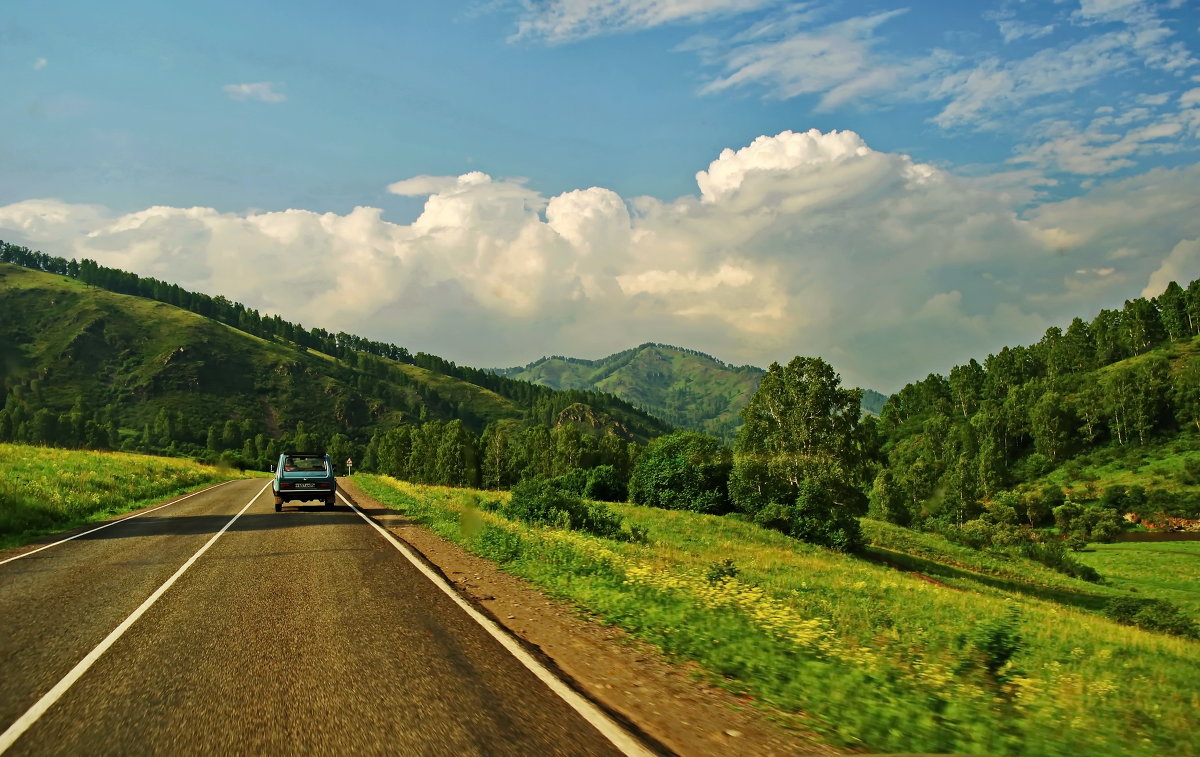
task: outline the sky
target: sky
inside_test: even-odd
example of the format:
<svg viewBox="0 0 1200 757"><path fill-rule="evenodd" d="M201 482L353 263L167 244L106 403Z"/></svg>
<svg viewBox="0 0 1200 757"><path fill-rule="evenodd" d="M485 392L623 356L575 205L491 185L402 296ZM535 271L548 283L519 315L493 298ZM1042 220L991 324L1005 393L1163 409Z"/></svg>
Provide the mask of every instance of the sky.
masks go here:
<svg viewBox="0 0 1200 757"><path fill-rule="evenodd" d="M1200 277L1200 2L1196 0L991 0L967 3L854 0L802 3L767 0L455 0L388 2L211 2L187 8L175 2L8 0L0 21L0 239L161 278L302 323L387 341L477 367L513 367L553 353L594 359L650 340L704 351L730 363L764 365L802 355L821 355L851 384L886 392L1008 345L1034 343L1046 329Z"/></svg>

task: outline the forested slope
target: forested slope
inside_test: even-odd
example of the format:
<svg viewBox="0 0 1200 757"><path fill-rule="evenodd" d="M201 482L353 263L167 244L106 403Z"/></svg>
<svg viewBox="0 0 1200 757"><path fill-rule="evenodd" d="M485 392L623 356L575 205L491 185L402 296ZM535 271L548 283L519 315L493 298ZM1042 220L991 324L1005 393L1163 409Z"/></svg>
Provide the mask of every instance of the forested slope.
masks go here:
<svg viewBox="0 0 1200 757"><path fill-rule="evenodd" d="M1033 494L1048 482L1061 493L1063 486L1081 500L1109 497L1131 496L1135 505L1170 513L1200 510L1200 350L1200 280L1185 288L1173 281L1159 297L1127 300L1122 310L1103 310L1090 321L1076 317L1065 331L1051 327L1037 344L1004 349L979 363L975 360L908 385L889 399L880 417L884 467L875 483L875 498L882 509L901 507L912 517L933 517L959 523L978 515L982 503L1011 488L1024 493L1025 518L1031 523L1046 522L1055 503L1052 491L1045 502ZM1161 474L1149 488L1150 476L1118 475L1147 467ZM1106 494L1105 483L1121 488Z"/></svg>
<svg viewBox="0 0 1200 757"><path fill-rule="evenodd" d="M440 358L345 334L305 328L216 297L192 293L176 286L84 262L67 261L0 242L0 290L0 383L5 395L0 417L0 440L104 449L127 449L211 457L223 452L244 463L263 467L281 446L326 447L336 454L358 457L374 434L402 425L434 424L449 437L478 438L491 424L504 423L506 428L583 426L580 433L616 435L623 443L648 439L670 429L668 425L603 392L559 391L459 366Z"/></svg>

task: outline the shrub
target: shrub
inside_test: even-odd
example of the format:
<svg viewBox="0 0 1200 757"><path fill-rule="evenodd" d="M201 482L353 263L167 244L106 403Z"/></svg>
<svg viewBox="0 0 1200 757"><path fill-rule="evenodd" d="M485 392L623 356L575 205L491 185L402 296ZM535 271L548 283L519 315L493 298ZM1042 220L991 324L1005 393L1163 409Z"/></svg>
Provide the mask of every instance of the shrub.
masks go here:
<svg viewBox="0 0 1200 757"><path fill-rule="evenodd" d="M1040 563L1058 572L1093 583L1099 583L1103 577L1092 567L1079 562L1069 555L1063 542L1059 541L1038 542L1030 541L1020 545L1020 555Z"/></svg>
<svg viewBox="0 0 1200 757"><path fill-rule="evenodd" d="M556 487L562 490L578 496L583 496L588 479L588 471L580 468L574 468L564 474L556 477L552 479Z"/></svg>
<svg viewBox="0 0 1200 757"><path fill-rule="evenodd" d="M855 551L862 546L863 536L857 518L845 507L834 501L829 488L806 479L799 484L797 497L794 503L786 505L770 503L755 514L755 521L760 525L780 531L794 538L845 552Z"/></svg>
<svg viewBox="0 0 1200 757"><path fill-rule="evenodd" d="M719 583L727 579L731 579L735 578L739 575L740 571L736 566L732 558L724 558L723 560L717 561L710 564L705 572L705 578L708 583L713 584Z"/></svg>
<svg viewBox="0 0 1200 757"><path fill-rule="evenodd" d="M627 497L627 486L614 467L610 465L602 465L589 470L586 483L582 494L589 499L611 502L624 502Z"/></svg>
<svg viewBox="0 0 1200 757"><path fill-rule="evenodd" d="M700 433L683 431L654 439L639 456L631 475L628 494L633 503L656 507L719 514L729 510L728 479L732 464L732 453L715 438Z"/></svg>
<svg viewBox="0 0 1200 757"><path fill-rule="evenodd" d="M1123 512L1126 507L1126 493L1124 487L1117 485L1112 485L1105 489L1099 501L1100 506L1107 508L1116 512Z"/></svg>
<svg viewBox="0 0 1200 757"><path fill-rule="evenodd" d="M1157 631L1193 639L1200 639L1200 626L1170 601L1158 599L1116 598L1109 601L1105 608L1105 615L1119 623L1135 626L1148 630Z"/></svg>
<svg viewBox="0 0 1200 757"><path fill-rule="evenodd" d="M1023 640L1019 632L1020 616L1015 608L1010 608L1006 614L998 618L988 618L980 621L970 631L959 638L959 645L963 652L963 659L959 666L959 672L964 672L973 668L981 671L993 684L1002 684L1018 673L1010 663L1023 647Z"/></svg>
<svg viewBox="0 0 1200 757"><path fill-rule="evenodd" d="M500 508L502 516L532 524L586 531L606 538L629 538L623 530L623 519L604 504L588 503L572 493L563 489L556 481L542 478L521 480L513 489L509 502Z"/></svg>

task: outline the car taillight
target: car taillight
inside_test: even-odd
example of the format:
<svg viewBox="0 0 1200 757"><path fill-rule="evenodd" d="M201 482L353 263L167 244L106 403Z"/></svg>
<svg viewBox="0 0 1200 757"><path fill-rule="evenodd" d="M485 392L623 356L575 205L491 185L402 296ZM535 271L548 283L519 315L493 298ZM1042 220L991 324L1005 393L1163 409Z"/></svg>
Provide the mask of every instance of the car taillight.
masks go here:
<svg viewBox="0 0 1200 757"><path fill-rule="evenodd" d="M282 489L287 489L294 488L294 484L291 482L281 482L280 487Z"/></svg>

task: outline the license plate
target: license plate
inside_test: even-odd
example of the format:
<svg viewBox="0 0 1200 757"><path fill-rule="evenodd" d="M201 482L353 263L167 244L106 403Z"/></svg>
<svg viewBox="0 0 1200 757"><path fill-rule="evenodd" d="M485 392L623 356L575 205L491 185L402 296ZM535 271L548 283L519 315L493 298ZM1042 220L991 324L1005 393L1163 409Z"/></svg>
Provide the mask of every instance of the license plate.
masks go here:
<svg viewBox="0 0 1200 757"><path fill-rule="evenodd" d="M308 482L303 483L297 483L295 488L305 488L309 489L318 487L316 483Z"/></svg>

